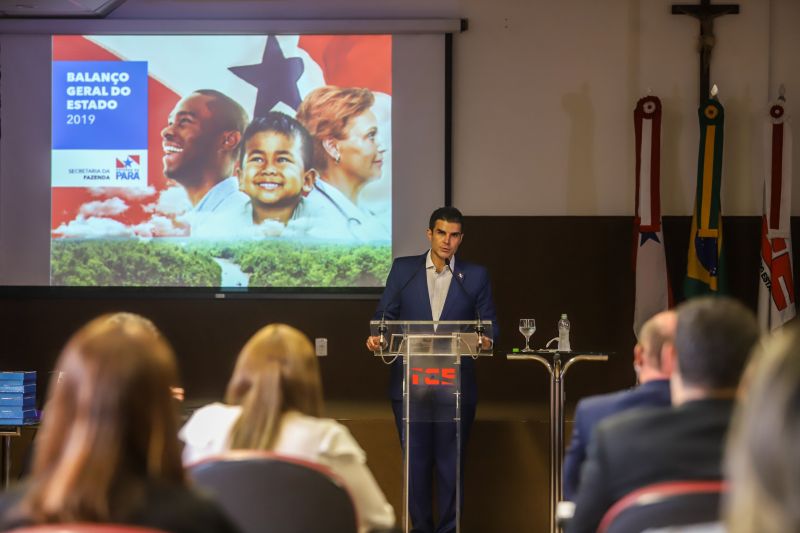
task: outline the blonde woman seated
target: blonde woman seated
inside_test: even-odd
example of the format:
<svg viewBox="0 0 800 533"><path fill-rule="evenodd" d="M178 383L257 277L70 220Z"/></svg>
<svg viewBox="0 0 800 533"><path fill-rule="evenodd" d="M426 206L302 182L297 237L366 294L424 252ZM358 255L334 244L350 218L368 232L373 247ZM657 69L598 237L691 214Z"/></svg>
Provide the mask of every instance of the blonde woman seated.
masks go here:
<svg viewBox="0 0 800 533"><path fill-rule="evenodd" d="M800 329L796 320L775 333L754 355L752 364L744 378L741 402L735 412L726 453L726 474L729 484L729 495L725 506L725 524L731 533L753 532L766 533L800 532Z"/></svg>
<svg viewBox="0 0 800 533"><path fill-rule="evenodd" d="M320 418L322 407L322 389L316 356L312 344L303 333L287 325L275 324L262 328L246 343L239 356L226 393L227 404L215 403L199 409L180 431L180 437L185 443L183 458L185 465L231 449L260 449L313 461L325 465L342 478L354 499L361 530L392 527L395 521L394 512L368 468L364 452L345 427L332 419Z"/></svg>
<svg viewBox="0 0 800 533"><path fill-rule="evenodd" d="M225 533L237 531L217 505L187 489L179 449L176 408L169 387L177 382L177 371L172 351L153 324L140 316L122 313L101 316L80 329L66 345L57 363L59 381L50 384L49 396L35 450L32 473L29 481L0 497L0 531L35 524L82 522L115 523L150 527L177 533Z"/></svg>

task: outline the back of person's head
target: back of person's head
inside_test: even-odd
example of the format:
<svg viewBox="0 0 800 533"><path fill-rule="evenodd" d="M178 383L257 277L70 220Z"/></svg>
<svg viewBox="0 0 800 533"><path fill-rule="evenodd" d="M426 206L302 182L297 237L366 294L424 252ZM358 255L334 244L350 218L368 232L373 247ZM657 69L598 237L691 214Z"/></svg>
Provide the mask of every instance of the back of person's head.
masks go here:
<svg viewBox="0 0 800 533"><path fill-rule="evenodd" d="M730 533L779 533L800 531L800 421L800 329L795 325L775 335L754 353L752 366L748 369L748 378L742 401L735 412L726 455L726 473L730 481L729 496L725 506L726 521Z"/></svg>
<svg viewBox="0 0 800 533"><path fill-rule="evenodd" d="M675 311L669 310L658 313L644 323L639 333L638 337L642 355L642 362L646 365L654 369L661 369L662 365L662 350L665 344L669 344L674 343L677 317Z"/></svg>
<svg viewBox="0 0 800 533"><path fill-rule="evenodd" d="M464 228L463 215L457 208L450 206L436 208L429 218L429 229L433 230L436 224L436 221L441 220L452 223L457 223L461 226L462 234Z"/></svg>
<svg viewBox="0 0 800 533"><path fill-rule="evenodd" d="M177 436L176 408L170 393L170 386L177 384L177 371L172 349L150 321L138 315L119 313L98 317L79 329L67 343L58 360L54 379L51 385L36 446L30 487L18 510L31 522L113 521L131 511L141 500L145 483L149 481L183 484L184 478Z"/></svg>
<svg viewBox="0 0 800 533"><path fill-rule="evenodd" d="M322 386L314 348L309 339L299 330L284 324L272 324L261 329L245 344L239 356L226 393L226 403L242 406L242 412L231 433L231 449L272 449L278 435L283 414L292 409L311 416L320 416L322 411Z"/></svg>
<svg viewBox="0 0 800 533"><path fill-rule="evenodd" d="M689 300L678 307L678 318L674 345L681 379L684 384L709 390L732 390L737 388L750 352L759 337L759 329L754 314L740 302L728 297L702 297Z"/></svg>

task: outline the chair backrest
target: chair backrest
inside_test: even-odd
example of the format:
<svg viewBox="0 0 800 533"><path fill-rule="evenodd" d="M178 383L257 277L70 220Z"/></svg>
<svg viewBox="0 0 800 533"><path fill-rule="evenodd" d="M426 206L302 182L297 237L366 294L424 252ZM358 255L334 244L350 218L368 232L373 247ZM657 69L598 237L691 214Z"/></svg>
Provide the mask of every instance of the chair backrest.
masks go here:
<svg viewBox="0 0 800 533"><path fill-rule="evenodd" d="M328 468L314 463L267 452L238 450L206 459L189 467L189 473L196 486L214 496L219 503L243 533L259 533L267 531L271 533L357 533L358 523L353 501L346 487Z"/></svg>
<svg viewBox="0 0 800 533"><path fill-rule="evenodd" d="M702 481L689 480L664 482L646 486L631 492L613 505L604 516L598 528L598 533L640 533L648 529L713 522L720 519L720 499L725 490L725 484L721 481Z"/></svg>
<svg viewBox="0 0 800 533"><path fill-rule="evenodd" d="M9 533L167 533L163 530L137 526L121 524L99 523L67 523L63 524L46 524L22 527L11 530Z"/></svg>

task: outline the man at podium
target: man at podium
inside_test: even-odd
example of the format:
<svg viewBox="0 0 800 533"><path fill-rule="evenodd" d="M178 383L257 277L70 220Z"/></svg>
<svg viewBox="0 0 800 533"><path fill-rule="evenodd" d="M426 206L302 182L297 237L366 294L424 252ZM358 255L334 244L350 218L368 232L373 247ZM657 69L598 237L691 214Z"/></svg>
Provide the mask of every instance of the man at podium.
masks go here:
<svg viewBox="0 0 800 533"><path fill-rule="evenodd" d="M441 207L432 212L427 233L431 250L421 255L396 258L386 281L386 286L374 317L375 320L478 320L492 323L493 336L497 335L496 315L488 272L484 267L456 259L455 255L463 238L463 216L455 207ZM457 434L455 423L417 421L412 424L409 447L411 451L409 470L409 513L414 532L447 533L456 530L456 494L464 490L456 486ZM477 395L474 359L465 356L461 361L461 456L463 465L464 451L475 415ZM403 364L399 358L391 366L390 392L394 414L400 437L404 441L403 404ZM436 475L438 523L434 528L432 488L434 471ZM380 336L367 338L367 348L375 352L381 348ZM482 350L490 349L494 339L482 336Z"/></svg>

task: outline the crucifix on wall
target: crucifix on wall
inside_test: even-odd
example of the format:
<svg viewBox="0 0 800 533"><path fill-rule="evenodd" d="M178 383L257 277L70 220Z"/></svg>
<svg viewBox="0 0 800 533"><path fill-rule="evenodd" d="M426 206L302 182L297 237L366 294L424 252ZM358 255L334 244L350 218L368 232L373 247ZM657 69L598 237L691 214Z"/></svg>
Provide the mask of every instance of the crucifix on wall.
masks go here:
<svg viewBox="0 0 800 533"><path fill-rule="evenodd" d="M699 103L701 104L709 98L710 72L710 65L711 53L715 43L713 28L714 19L729 14L739 14L739 4L722 4L712 5L710 0L700 0L700 4L672 4L672 14L688 15L697 18L700 22L699 52L700 56L700 86Z"/></svg>

